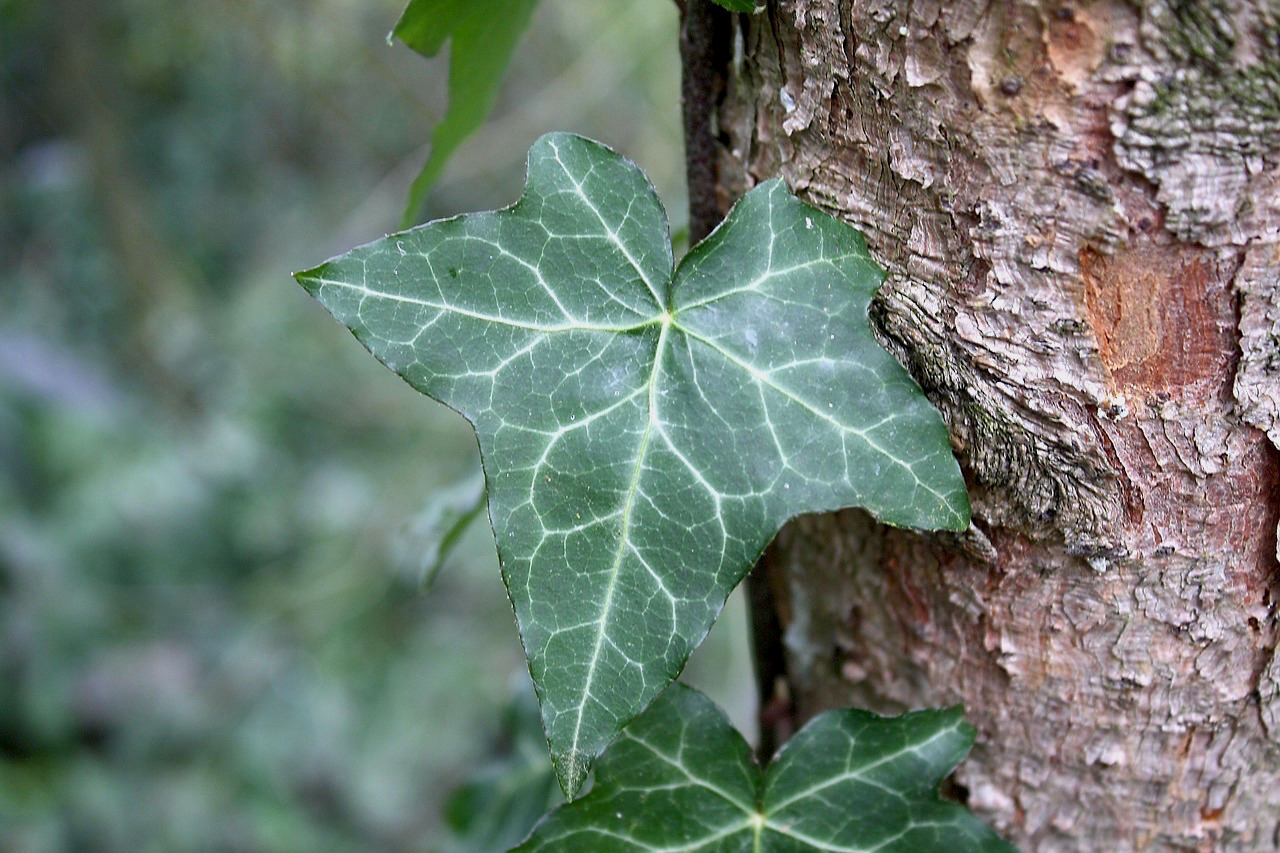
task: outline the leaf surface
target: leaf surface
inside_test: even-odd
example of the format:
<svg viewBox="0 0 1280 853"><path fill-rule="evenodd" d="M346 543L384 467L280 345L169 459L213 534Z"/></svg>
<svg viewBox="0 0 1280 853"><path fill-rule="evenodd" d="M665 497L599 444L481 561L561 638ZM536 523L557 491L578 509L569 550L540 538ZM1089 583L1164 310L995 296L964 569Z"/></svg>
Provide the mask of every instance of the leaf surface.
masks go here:
<svg viewBox="0 0 1280 853"><path fill-rule="evenodd" d="M596 755L677 675L735 587L785 520L800 513L859 505L894 525L962 530L968 523L968 498L941 419L902 367L876 343L867 321L868 303L882 276L856 231L796 199L779 180L766 182L745 195L715 232L691 251L674 272L665 212L641 170L600 144L570 134L550 134L532 147L525 195L512 208L439 221L377 241L297 276L300 281L381 360L421 391L464 413L477 430L500 561L539 696L553 761L567 794L576 792Z"/></svg>
<svg viewBox="0 0 1280 853"><path fill-rule="evenodd" d="M756 0L715 0L713 1L732 12L750 13L754 13L756 6Z"/></svg>
<svg viewBox="0 0 1280 853"><path fill-rule="evenodd" d="M439 178L449 158L461 143L483 123L495 104L502 78L520 37L526 28L537 0L411 0L390 35L426 57L434 57L447 41L451 41L447 112L433 130L431 148L427 161L411 187L401 224L408 225L414 220L428 191Z"/></svg>
<svg viewBox="0 0 1280 853"><path fill-rule="evenodd" d="M921 711L887 719L854 708L827 712L812 720L781 749L766 771L756 764L749 747L716 706L698 692L676 683L631 724L598 762L595 785L588 795L549 814L518 849L522 853L663 851L881 851L885 853L1005 853L1014 849L963 807L937 798L938 784L969 752L975 733L958 708Z"/></svg>

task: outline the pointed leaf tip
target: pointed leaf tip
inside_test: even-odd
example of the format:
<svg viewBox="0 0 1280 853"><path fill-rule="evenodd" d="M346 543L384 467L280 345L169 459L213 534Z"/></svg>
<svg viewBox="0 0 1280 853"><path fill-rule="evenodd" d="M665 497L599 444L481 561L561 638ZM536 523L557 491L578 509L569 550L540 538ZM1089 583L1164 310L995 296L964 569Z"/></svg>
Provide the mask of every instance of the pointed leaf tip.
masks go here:
<svg viewBox="0 0 1280 853"><path fill-rule="evenodd" d="M590 770L594 756L579 751L553 755L553 763L561 789L567 800L573 800L581 789Z"/></svg>
<svg viewBox="0 0 1280 853"><path fill-rule="evenodd" d="M856 231L794 197L779 180L749 191L710 237L692 249L674 272L666 213L640 169L599 143L568 134L547 134L532 147L525 194L513 208L434 222L369 244L299 275L299 280L382 361L420 390L463 413L475 427L489 484L489 507L502 569L543 707L544 726L565 793L576 793L595 756L674 679L736 585L783 523L796 514L861 505L892 525L959 529L967 498L942 420L901 366L875 342L866 312L882 276Z"/></svg>

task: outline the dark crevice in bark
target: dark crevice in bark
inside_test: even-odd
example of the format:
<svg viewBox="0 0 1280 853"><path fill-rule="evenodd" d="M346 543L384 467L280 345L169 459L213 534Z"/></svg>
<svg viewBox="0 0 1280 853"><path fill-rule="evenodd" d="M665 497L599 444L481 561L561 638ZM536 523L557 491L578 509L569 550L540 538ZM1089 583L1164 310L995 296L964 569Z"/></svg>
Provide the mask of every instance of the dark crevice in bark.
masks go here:
<svg viewBox="0 0 1280 853"><path fill-rule="evenodd" d="M726 213L718 205L716 189L718 183L716 110L726 90L728 71L732 56L732 21L729 12L709 0L686 0L683 9L680 43L682 62L682 108L686 153L686 170L690 211L689 230L690 245L694 245L712 231Z"/></svg>
<svg viewBox="0 0 1280 853"><path fill-rule="evenodd" d="M750 612L750 628L754 667L757 681L759 738L756 751L762 761L769 759L794 731L795 723L783 636L785 628L780 611L780 596L776 587L786 584L783 567L777 564L774 547L770 544L746 581Z"/></svg>

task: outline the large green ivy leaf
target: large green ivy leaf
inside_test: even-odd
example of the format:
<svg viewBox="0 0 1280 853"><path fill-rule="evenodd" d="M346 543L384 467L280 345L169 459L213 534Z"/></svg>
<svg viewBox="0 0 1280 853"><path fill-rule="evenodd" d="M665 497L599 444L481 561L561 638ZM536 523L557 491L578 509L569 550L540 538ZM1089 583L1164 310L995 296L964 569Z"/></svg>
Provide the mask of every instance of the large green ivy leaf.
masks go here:
<svg viewBox="0 0 1280 853"><path fill-rule="evenodd" d="M540 698L553 761L567 794L576 793L594 757L676 676L738 583L785 520L799 513L861 505L891 524L961 530L968 522L967 496L942 421L901 366L876 343L867 321L868 303L882 276L856 231L796 199L777 179L756 187L737 204L725 222L674 269L665 213L642 171L600 144L568 134L550 134L533 145L525 194L513 208L440 221L377 241L298 276L299 280L381 360L420 390L464 413L477 430L501 565Z"/></svg>
<svg viewBox="0 0 1280 853"><path fill-rule="evenodd" d="M447 112L433 130L431 149L426 163L411 187L402 223L407 226L414 220L430 187L438 180L448 159L463 140L482 124L494 106L503 75L521 35L526 28L537 0L411 0L390 35L426 57L434 57L447 41L451 41Z"/></svg>
<svg viewBox="0 0 1280 853"><path fill-rule="evenodd" d="M756 764L749 747L716 706L695 690L676 684L624 730L617 742L600 759L592 792L550 814L518 849L520 853L662 851L788 851L878 851L882 853L977 852L1004 853L1015 850L964 808L937 798L938 784L968 753L975 735L959 708L920 711L889 719L856 709L829 711L811 721L783 747L765 771Z"/></svg>

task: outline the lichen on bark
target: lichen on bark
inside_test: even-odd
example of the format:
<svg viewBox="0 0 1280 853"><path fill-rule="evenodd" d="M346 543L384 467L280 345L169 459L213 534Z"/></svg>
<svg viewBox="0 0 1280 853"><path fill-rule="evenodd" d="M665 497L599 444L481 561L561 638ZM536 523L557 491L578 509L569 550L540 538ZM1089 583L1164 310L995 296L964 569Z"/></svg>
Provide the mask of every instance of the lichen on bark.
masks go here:
<svg viewBox="0 0 1280 853"><path fill-rule="evenodd" d="M1254 15L1230 12L1222 2L1154 2L1141 6L1138 39L1143 49L1142 62L1125 62L1123 58L1139 55L1117 42L1111 50L1118 57L1107 77L1129 84L1133 89L1117 102L1112 125L1118 162L1125 168L1157 184L1157 199L1166 211L1165 227L1179 239L1214 246L1230 243L1240 245L1260 237L1275 223L1280 203L1280 184L1274 170L1274 155L1280 144L1280 58L1275 11L1261 5ZM1252 37L1241 38L1238 29L1253 30Z"/></svg>

